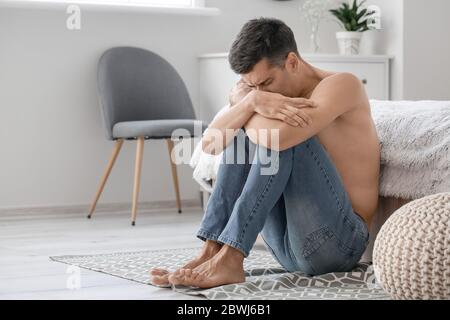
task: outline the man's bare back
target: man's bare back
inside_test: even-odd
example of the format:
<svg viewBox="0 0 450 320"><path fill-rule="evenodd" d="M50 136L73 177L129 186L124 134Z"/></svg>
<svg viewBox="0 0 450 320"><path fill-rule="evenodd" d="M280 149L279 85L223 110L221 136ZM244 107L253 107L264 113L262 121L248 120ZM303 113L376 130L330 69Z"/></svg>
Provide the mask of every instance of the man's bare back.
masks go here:
<svg viewBox="0 0 450 320"><path fill-rule="evenodd" d="M351 200L353 209L370 225L378 203L380 163L380 147L379 140L374 123L371 116L370 106L367 99L361 99L359 105L350 111L343 114L336 118L334 122L317 134L320 141L331 157L343 181L346 190ZM328 72L323 72L323 79L336 75L336 73Z"/></svg>

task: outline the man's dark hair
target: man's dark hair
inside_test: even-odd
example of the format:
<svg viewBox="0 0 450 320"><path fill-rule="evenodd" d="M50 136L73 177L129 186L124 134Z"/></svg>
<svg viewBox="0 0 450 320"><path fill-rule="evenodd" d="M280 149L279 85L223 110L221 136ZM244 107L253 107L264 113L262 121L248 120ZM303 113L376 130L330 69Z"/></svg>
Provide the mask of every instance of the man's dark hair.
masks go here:
<svg viewBox="0 0 450 320"><path fill-rule="evenodd" d="M245 74L251 71L256 64L263 58L267 58L272 66L283 66L288 53L293 52L300 56L298 52L297 46L293 32L284 22L278 19L260 17L262 18L253 19L245 23L232 45L229 55L229 62L233 71L238 74Z"/></svg>

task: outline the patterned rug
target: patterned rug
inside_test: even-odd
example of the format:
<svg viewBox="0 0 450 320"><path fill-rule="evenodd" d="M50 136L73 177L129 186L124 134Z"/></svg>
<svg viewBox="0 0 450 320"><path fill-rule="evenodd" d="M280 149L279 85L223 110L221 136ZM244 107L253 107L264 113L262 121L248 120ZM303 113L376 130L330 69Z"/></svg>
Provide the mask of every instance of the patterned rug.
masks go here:
<svg viewBox="0 0 450 320"><path fill-rule="evenodd" d="M282 268L269 252L261 250L253 250L248 258L244 260L244 266L246 277L246 283L226 285L208 289L180 286L173 286L172 289L183 294L204 296L208 299L218 299L222 300L233 299L245 300L258 299L293 299L297 300L306 299L328 299L333 300L346 299L369 300L390 299L375 279L372 265L368 263L359 263L351 272L331 273L318 276L309 276L301 272L290 273ZM165 250L86 255L64 256L58 256L50 257L51 260L77 266L83 268L104 273L145 284L150 284L149 270L153 267L162 267L173 271L192 258L198 253L199 248L182 248Z"/></svg>

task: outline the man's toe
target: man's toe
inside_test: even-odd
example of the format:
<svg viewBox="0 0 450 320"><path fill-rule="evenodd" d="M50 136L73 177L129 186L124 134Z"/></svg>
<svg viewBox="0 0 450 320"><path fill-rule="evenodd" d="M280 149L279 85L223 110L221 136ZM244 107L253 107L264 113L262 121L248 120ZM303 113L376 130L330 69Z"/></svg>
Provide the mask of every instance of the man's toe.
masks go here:
<svg viewBox="0 0 450 320"><path fill-rule="evenodd" d="M195 285L195 280L198 274L198 272L191 270L187 270L184 275L182 284L186 286L191 286Z"/></svg>
<svg viewBox="0 0 450 320"><path fill-rule="evenodd" d="M169 274L168 279L169 282L174 285L178 285L182 283L184 278L184 271L180 270L177 270L177 271L171 274Z"/></svg>
<svg viewBox="0 0 450 320"><path fill-rule="evenodd" d="M160 276L160 275L164 275L169 273L170 272L164 269L159 268L155 268L151 270L150 271L151 275Z"/></svg>
<svg viewBox="0 0 450 320"><path fill-rule="evenodd" d="M205 273L196 272L193 276L193 281L195 284L195 285L199 286L206 278L206 277Z"/></svg>
<svg viewBox="0 0 450 320"><path fill-rule="evenodd" d="M184 269L184 277L187 278L191 277L192 273L192 269Z"/></svg>
<svg viewBox="0 0 450 320"><path fill-rule="evenodd" d="M151 280L151 283L155 285L166 285L170 282L168 280L168 275L163 275L161 276L153 276Z"/></svg>

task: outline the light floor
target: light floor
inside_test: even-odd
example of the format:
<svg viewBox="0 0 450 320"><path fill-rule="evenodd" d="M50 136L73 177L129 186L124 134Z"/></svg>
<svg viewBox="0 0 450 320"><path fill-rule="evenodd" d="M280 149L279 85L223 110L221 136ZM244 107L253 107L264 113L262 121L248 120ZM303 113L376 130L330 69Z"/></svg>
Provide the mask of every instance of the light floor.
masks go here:
<svg viewBox="0 0 450 320"><path fill-rule="evenodd" d="M93 271L81 269L81 289L67 289L67 282L70 274L66 273L68 265L51 261L48 256L104 253L200 246L203 242L194 236L202 217L201 208L184 208L182 215L172 209L163 209L139 212L136 227L131 227L129 210L113 213L97 212L91 220L86 219L86 214L80 210L41 212L0 214L0 299L151 299L205 299L178 293L166 288L159 288L149 285L142 284ZM265 249L262 243L256 243L254 249Z"/></svg>

